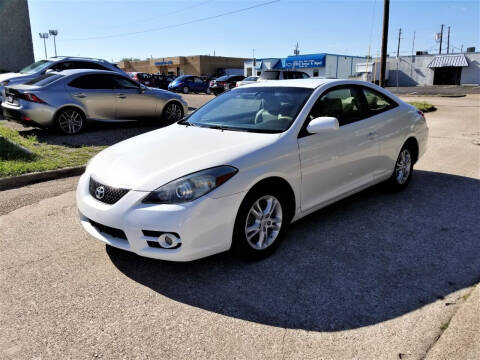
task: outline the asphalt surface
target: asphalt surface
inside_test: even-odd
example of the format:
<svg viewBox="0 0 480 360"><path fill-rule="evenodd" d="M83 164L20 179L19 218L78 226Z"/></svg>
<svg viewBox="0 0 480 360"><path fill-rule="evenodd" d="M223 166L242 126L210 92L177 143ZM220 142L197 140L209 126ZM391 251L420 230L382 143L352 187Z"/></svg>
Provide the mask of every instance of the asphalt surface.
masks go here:
<svg viewBox="0 0 480 360"><path fill-rule="evenodd" d="M465 301L473 286L480 281L480 251L478 218L480 146L480 96L469 95L458 99L442 98L422 99L433 103L439 110L426 115L430 130L429 151L419 162L409 188L402 193L392 194L377 186L315 213L294 224L282 245L272 257L257 263L242 262L225 253L191 263L172 263L147 259L106 247L83 232L77 218L74 195L77 178L64 179L0 192L0 359L63 358L270 359L422 359L427 355L432 359L447 358L441 347L455 327L442 330L460 308L479 297L473 295ZM480 325L467 316L462 321L470 324L470 340L479 342ZM467 347L465 353L451 353L449 358L479 358L478 347Z"/></svg>

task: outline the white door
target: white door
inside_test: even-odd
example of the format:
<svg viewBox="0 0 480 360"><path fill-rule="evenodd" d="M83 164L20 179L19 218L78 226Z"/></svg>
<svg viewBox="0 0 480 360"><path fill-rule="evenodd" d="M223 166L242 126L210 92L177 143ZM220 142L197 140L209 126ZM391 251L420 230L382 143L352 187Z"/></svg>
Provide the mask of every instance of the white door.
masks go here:
<svg viewBox="0 0 480 360"><path fill-rule="evenodd" d="M374 172L377 166L376 159L379 154L379 145L375 137L375 122L370 121L364 99L360 89L354 86L341 86L328 90L318 99L307 118L307 122L314 118L322 116L333 116L339 120L340 128L325 133L313 134L301 133L298 140L300 156L302 181L301 190L301 211L307 211L372 181Z"/></svg>

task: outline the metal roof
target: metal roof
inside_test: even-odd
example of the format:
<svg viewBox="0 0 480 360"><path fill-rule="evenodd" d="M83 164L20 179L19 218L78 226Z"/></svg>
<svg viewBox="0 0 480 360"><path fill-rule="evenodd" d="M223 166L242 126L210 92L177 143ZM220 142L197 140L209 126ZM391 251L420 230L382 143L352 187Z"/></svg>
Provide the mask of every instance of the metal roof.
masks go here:
<svg viewBox="0 0 480 360"><path fill-rule="evenodd" d="M449 67L465 67L469 66L465 56L463 54L459 54L457 55L441 55L435 56L431 62L427 65L428 68Z"/></svg>

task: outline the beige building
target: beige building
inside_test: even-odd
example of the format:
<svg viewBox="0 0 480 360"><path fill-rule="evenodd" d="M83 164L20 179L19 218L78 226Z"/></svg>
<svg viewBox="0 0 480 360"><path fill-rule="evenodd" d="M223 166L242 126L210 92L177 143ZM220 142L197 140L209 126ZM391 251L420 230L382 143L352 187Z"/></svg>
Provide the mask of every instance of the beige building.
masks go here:
<svg viewBox="0 0 480 360"><path fill-rule="evenodd" d="M150 59L137 61L120 61L118 64L119 67L128 72L135 72L158 73L180 76L181 75L212 76L219 74L226 69L240 69L239 75L243 73L243 69L245 58L226 57L202 55L196 55L192 56L182 56Z"/></svg>
<svg viewBox="0 0 480 360"><path fill-rule="evenodd" d="M7 71L16 71L32 63L34 59L29 13L27 0L0 0L0 72Z"/></svg>

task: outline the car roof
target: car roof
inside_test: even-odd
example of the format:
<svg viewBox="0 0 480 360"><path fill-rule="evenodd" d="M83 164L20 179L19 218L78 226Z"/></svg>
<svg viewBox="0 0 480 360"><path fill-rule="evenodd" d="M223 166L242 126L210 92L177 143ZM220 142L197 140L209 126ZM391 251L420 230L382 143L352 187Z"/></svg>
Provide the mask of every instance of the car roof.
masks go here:
<svg viewBox="0 0 480 360"><path fill-rule="evenodd" d="M56 74L60 74L65 76L69 76L74 75L81 73L90 74L97 74L95 73L102 74L103 74L123 75L123 74L116 72L106 70L86 69L71 69L69 70L64 70L60 72L55 72Z"/></svg>
<svg viewBox="0 0 480 360"><path fill-rule="evenodd" d="M278 80L269 80L245 85L245 87L294 87L311 88L313 89L318 87L327 83L338 82L344 82L347 80L339 79L327 79L311 78L306 79L300 79Z"/></svg>

